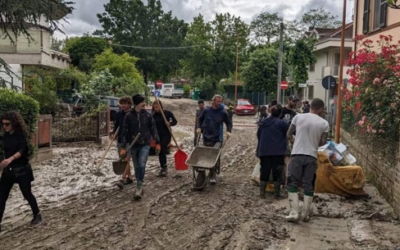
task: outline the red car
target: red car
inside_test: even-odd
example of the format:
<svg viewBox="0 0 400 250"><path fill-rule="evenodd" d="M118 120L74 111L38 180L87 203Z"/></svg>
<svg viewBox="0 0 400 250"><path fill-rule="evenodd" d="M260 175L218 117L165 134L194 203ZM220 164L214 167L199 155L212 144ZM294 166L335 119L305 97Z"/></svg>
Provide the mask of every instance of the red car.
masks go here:
<svg viewBox="0 0 400 250"><path fill-rule="evenodd" d="M254 106L250 103L248 99L239 99L238 98L237 103L235 106L235 114L240 115L254 115L256 111L255 110Z"/></svg>
<svg viewBox="0 0 400 250"><path fill-rule="evenodd" d="M152 137L150 145L150 152L151 154L155 154L156 142ZM152 106L146 106L145 108L150 114L152 111ZM171 146L172 146L171 143L168 146L168 148L166 152L168 154L170 154Z"/></svg>

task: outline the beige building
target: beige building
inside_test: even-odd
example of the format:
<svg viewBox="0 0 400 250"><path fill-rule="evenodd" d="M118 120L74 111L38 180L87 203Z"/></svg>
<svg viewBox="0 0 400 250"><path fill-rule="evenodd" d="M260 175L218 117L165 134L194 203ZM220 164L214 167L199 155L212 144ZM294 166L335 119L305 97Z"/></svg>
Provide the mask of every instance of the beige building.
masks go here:
<svg viewBox="0 0 400 250"><path fill-rule="evenodd" d="M39 25L33 25L28 30L33 40L29 41L27 36L21 35L16 38L13 44L10 39L5 37L5 35L1 29L0 32L0 56L6 63L10 65L11 70L17 75L15 76L10 76L0 71L0 77L20 88L24 88L22 81L22 73L25 66L44 66L58 68L68 68L70 59L68 55L51 49L52 31L48 22L47 22L44 17L40 20ZM11 30L9 34L12 34Z"/></svg>
<svg viewBox="0 0 400 250"><path fill-rule="evenodd" d="M380 35L392 35L395 42L400 41L400 10L391 8L387 6L387 0L354 0L354 36L363 35L365 39L369 39L373 41L378 40ZM355 41L353 45L356 52L357 48Z"/></svg>
<svg viewBox="0 0 400 250"><path fill-rule="evenodd" d="M309 31L306 35L311 38L316 38L318 41L315 46L314 54L317 58L317 62L309 66L308 75L307 87L304 89L302 99L311 101L314 98L319 98L327 102L328 96L328 92L322 85L322 79L326 76L332 76L338 80L340 69L340 58L341 36L342 34L341 27L336 29L322 28L316 28ZM351 52L353 45L353 23L351 23L346 25L345 30L345 54L347 60L347 55ZM329 95L332 100L337 94L337 88L336 88L329 91ZM348 78L346 72L349 67L344 67L344 79Z"/></svg>

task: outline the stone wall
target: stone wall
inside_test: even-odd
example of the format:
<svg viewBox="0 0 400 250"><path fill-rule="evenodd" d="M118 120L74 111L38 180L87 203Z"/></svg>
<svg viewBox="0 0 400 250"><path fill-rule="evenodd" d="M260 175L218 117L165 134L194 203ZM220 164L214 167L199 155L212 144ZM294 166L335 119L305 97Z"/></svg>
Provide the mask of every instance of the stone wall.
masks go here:
<svg viewBox="0 0 400 250"><path fill-rule="evenodd" d="M400 216L400 160L399 162L400 155L400 151L397 152L397 161L389 166L386 164L384 159L374 154L373 145L363 143L358 139L343 130L341 132L341 139L343 144L347 145L350 152L357 160L357 165L360 165L363 169L369 181L379 190L381 194L391 205L398 216Z"/></svg>

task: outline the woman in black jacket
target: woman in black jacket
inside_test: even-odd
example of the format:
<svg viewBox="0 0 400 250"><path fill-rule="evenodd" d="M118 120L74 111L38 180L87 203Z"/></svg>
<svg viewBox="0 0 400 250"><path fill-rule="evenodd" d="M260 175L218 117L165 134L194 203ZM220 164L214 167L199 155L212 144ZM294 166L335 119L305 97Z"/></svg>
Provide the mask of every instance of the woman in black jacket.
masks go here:
<svg viewBox="0 0 400 250"><path fill-rule="evenodd" d="M159 153L160 170L159 175L161 177L165 177L167 174L167 159L166 155L168 146L171 140L171 136L170 132L168 128L170 126L174 126L178 123L173 113L167 110L164 110L161 102L159 100L153 103L153 108L152 112L156 125L158 133L160 139L161 149ZM166 123L161 113L161 110L163 110L167 122Z"/></svg>
<svg viewBox="0 0 400 250"><path fill-rule="evenodd" d="M0 167L3 171L0 181L0 224L1 224L6 204L9 195L14 183L18 183L19 186L24 198L28 201L33 213L33 218L30 225L34 225L40 223L42 220L36 199L32 193L31 188L31 183L34 179L33 173L29 161L29 149L28 142L29 134L25 123L20 114L13 111L4 113L1 118L2 126L2 132L3 134L1 140L4 157L0 164ZM1 230L1 225L0 226L0 232Z"/></svg>

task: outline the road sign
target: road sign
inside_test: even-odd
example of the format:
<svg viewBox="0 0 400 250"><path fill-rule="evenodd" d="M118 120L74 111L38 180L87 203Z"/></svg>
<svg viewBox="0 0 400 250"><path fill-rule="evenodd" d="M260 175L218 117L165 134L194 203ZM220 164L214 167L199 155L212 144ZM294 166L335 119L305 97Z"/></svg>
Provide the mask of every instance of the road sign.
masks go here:
<svg viewBox="0 0 400 250"><path fill-rule="evenodd" d="M315 81L307 80L306 83L310 85L315 85L320 83L320 81Z"/></svg>
<svg viewBox="0 0 400 250"><path fill-rule="evenodd" d="M162 86L163 82L160 80L159 79L156 83L157 86L160 87Z"/></svg>
<svg viewBox="0 0 400 250"><path fill-rule="evenodd" d="M307 83L300 83L299 86L299 88L307 88Z"/></svg>
<svg viewBox="0 0 400 250"><path fill-rule="evenodd" d="M335 78L332 76L325 76L322 81L322 85L325 89L329 90L330 89L334 89L336 87L337 81L336 83L336 78Z"/></svg>
<svg viewBox="0 0 400 250"><path fill-rule="evenodd" d="M286 81L282 81L281 84L281 88L282 90L286 90L288 87L288 82Z"/></svg>

